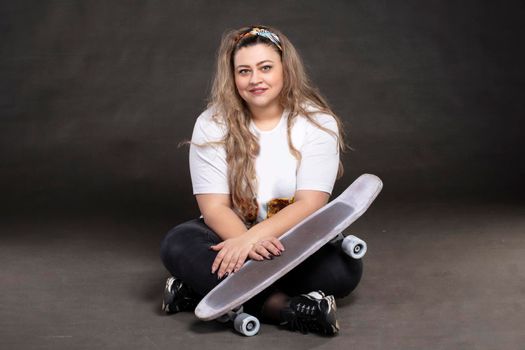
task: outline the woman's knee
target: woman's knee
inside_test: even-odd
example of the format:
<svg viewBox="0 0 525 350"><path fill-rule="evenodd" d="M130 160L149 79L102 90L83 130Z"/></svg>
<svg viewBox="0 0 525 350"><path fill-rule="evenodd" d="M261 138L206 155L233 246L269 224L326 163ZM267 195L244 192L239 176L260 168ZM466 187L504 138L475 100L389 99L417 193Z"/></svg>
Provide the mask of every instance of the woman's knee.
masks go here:
<svg viewBox="0 0 525 350"><path fill-rule="evenodd" d="M181 225L176 226L168 231L162 239L160 247L161 257L165 257L168 253L170 251L176 247L178 242L181 240L176 237L178 236L184 232L183 225L185 224L181 224Z"/></svg>
<svg viewBox="0 0 525 350"><path fill-rule="evenodd" d="M333 294L337 298L342 298L347 296L356 289L361 280L363 272L363 263L361 259L345 258L344 268L340 270L340 275L338 279L338 285L337 292Z"/></svg>
<svg viewBox="0 0 525 350"><path fill-rule="evenodd" d="M181 255L188 250L188 246L192 244L192 242L198 235L198 228L194 219L192 220L178 225L169 230L161 241L160 248L160 254L162 261L166 264L168 260L171 260Z"/></svg>

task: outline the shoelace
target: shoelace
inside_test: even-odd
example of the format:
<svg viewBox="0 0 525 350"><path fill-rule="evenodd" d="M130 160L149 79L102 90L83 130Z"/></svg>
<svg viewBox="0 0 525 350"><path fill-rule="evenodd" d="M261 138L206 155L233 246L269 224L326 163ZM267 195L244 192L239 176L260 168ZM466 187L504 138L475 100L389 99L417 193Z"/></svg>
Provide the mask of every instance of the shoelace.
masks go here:
<svg viewBox="0 0 525 350"><path fill-rule="evenodd" d="M303 315L309 316L313 316L314 315L316 310L315 306L309 305L307 305L303 303L298 303L296 306L296 311Z"/></svg>
<svg viewBox="0 0 525 350"><path fill-rule="evenodd" d="M307 305L303 303L298 303L295 307L293 316L289 323L292 330L297 330L305 334L311 331L317 331L321 329L318 324L315 316L317 315L317 307L313 305Z"/></svg>

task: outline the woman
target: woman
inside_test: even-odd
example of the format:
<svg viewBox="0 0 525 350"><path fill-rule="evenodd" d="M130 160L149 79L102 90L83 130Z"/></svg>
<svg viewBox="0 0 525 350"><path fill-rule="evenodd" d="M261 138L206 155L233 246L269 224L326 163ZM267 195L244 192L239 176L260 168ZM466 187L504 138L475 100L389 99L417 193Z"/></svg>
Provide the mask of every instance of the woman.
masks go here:
<svg viewBox="0 0 525 350"><path fill-rule="evenodd" d="M164 294L163 309L169 313L193 309L198 301L228 275L239 270L247 259L262 260L279 256L285 249L278 239L282 234L328 202L336 177L342 175L343 168L339 158L340 151L345 151L344 135L341 121L331 110L326 102L309 81L298 53L284 34L269 26L253 26L230 31L223 36L217 59L217 67L208 107L198 118L195 124L190 149L190 170L193 189L202 217L178 225L168 232L161 245L161 260L172 275L167 281ZM362 262L346 256L338 244L329 243L274 284L244 305L245 310L265 322L279 324L292 330L310 331L331 335L338 333L335 299L347 296L357 285L362 275Z"/></svg>

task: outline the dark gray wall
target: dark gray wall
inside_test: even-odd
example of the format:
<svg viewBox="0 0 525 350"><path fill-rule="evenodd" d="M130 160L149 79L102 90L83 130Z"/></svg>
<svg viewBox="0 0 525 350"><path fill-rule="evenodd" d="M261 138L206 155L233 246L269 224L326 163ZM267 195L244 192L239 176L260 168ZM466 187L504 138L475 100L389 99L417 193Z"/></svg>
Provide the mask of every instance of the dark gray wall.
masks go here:
<svg viewBox="0 0 525 350"><path fill-rule="evenodd" d="M522 139L525 111L525 39L523 2L441 1L174 1L33 1L2 1L0 8L0 91L0 184L2 214L45 212L49 210L107 210L120 208L127 213L159 213L182 219L195 213L187 160L187 148L177 148L178 142L191 136L194 120L204 107L213 69L214 57L223 30L253 23L272 24L287 34L302 55L311 77L347 124L353 151L345 156L346 175L336 186L336 195L363 171L378 174L385 182L384 198L402 201L406 198L481 197L493 195L520 199L523 194L524 150Z"/></svg>

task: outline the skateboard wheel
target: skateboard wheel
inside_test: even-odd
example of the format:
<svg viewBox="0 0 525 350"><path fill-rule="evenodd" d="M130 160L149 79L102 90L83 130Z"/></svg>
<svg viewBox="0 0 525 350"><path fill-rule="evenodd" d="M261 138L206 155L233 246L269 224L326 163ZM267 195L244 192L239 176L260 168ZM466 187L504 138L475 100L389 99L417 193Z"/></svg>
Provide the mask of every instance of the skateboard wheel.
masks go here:
<svg viewBox="0 0 525 350"><path fill-rule="evenodd" d="M366 253L367 247L366 243L362 240L352 235L348 235L350 236L345 237L342 243L342 248L346 254L355 259L359 259L363 257Z"/></svg>
<svg viewBox="0 0 525 350"><path fill-rule="evenodd" d="M241 334L248 336L253 336L257 334L260 328L260 324L259 320L255 317L245 313L240 313L234 320L234 329Z"/></svg>

